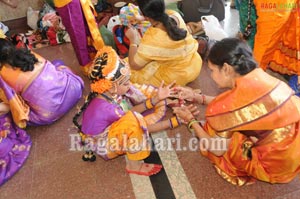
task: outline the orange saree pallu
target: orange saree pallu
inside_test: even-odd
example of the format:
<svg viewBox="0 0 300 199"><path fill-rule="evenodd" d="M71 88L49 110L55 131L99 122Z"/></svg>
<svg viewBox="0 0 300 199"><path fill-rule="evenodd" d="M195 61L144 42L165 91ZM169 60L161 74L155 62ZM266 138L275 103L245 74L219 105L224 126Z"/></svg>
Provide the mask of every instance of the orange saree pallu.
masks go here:
<svg viewBox="0 0 300 199"><path fill-rule="evenodd" d="M292 180L300 171L300 134L299 130L300 112L300 100L286 84L268 75L261 69L255 69L255 70L237 80L235 88L220 95L208 106L206 114L207 120L205 127L207 133L212 136L216 135L227 138L232 138L227 150L223 156L216 156L211 153L206 151L202 151L203 155L208 157L213 162L218 173L225 179L233 184L240 186L251 182L255 179L272 183L286 183ZM248 85L252 86L251 91Z"/></svg>
<svg viewBox="0 0 300 199"><path fill-rule="evenodd" d="M254 0L254 2L258 18L256 19L257 31L255 36L254 49L254 56L260 66L265 70L269 68L278 73L291 75L295 74L300 75L300 0L282 0L268 1Z"/></svg>

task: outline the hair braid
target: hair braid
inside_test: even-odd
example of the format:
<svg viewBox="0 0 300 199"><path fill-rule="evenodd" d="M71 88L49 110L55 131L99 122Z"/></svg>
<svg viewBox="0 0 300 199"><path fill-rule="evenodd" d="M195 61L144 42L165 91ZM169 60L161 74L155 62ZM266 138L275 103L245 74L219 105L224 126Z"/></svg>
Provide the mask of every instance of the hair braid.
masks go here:
<svg viewBox="0 0 300 199"><path fill-rule="evenodd" d="M105 53L101 56L96 58L94 66L91 72L89 73L88 77L92 83L104 77L102 73L103 66L107 63L107 53ZM78 120L82 113L88 106L90 104L91 100L95 98L99 93L95 92L90 92L86 98L85 102L84 103L80 108L73 118L73 122L76 127L77 127L79 133L84 134L84 133L81 128L82 126L83 125L79 124ZM83 142L83 138L81 136L82 140Z"/></svg>
<svg viewBox="0 0 300 199"><path fill-rule="evenodd" d="M107 63L108 56L107 53L104 53L104 54L96 58L95 61L94 66L92 70L89 74L88 79L89 77L90 81L94 82L100 79L105 78L102 72L102 70Z"/></svg>
<svg viewBox="0 0 300 199"><path fill-rule="evenodd" d="M181 40L185 38L187 34L187 31L183 29L178 27L178 25L175 20L171 17L169 17L165 12L158 20L162 22L166 29L166 31L168 35L172 40L177 41Z"/></svg>
<svg viewBox="0 0 300 199"><path fill-rule="evenodd" d="M78 119L81 115L81 113L86 109L90 102L90 101L96 97L98 93L92 92L90 92L85 101L83 105L84 106L81 106L79 110L75 115L73 118L73 122L76 127L77 127L80 132L81 132L81 128L83 126L78 123Z"/></svg>

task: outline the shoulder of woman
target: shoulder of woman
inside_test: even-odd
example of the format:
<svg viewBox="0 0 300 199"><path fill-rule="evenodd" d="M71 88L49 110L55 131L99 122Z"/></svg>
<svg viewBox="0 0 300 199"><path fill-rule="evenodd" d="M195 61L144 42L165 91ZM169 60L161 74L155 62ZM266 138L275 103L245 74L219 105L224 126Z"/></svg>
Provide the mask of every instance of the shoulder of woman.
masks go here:
<svg viewBox="0 0 300 199"><path fill-rule="evenodd" d="M174 13L178 13L176 11L169 9L167 9L165 10L166 14L171 15L176 14Z"/></svg>
<svg viewBox="0 0 300 199"><path fill-rule="evenodd" d="M166 14L170 17L175 17L179 19L181 19L182 18L180 14L177 12L173 10L166 10Z"/></svg>
<svg viewBox="0 0 300 199"><path fill-rule="evenodd" d="M170 16L168 17L171 17L175 20L178 25L179 23L180 28L184 23L185 26L185 23L183 19L179 13L173 10L169 10L165 12Z"/></svg>
<svg viewBox="0 0 300 199"><path fill-rule="evenodd" d="M30 52L40 61L45 61L46 59L40 55L32 51Z"/></svg>

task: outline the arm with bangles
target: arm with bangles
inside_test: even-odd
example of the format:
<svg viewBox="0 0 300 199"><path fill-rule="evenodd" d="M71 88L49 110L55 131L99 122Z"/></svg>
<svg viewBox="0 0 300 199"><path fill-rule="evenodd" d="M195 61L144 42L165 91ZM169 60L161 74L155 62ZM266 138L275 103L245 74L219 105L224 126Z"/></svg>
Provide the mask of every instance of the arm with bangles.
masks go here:
<svg viewBox="0 0 300 199"><path fill-rule="evenodd" d="M174 108L174 113L186 123L190 132L194 131L195 135L201 140L201 139L205 139L208 141L206 142L201 142L208 145L204 146L208 151L217 156L222 156L227 150L230 143L231 139L228 139L217 136L217 135L212 137L205 131L200 122L201 121L196 120L194 116L190 110L194 108L193 104L188 106L183 106ZM215 149L214 148L215 143L214 145L216 139L222 140L226 143L225 150Z"/></svg>
<svg viewBox="0 0 300 199"><path fill-rule="evenodd" d="M164 120L154 124L148 126L148 129L149 133L153 133L168 129L172 129L177 127L181 125L181 123L178 117L176 116L174 116L169 119Z"/></svg>
<svg viewBox="0 0 300 199"><path fill-rule="evenodd" d="M150 98L149 98L142 103L135 106L131 108L131 110L137 112L142 113L147 110L151 109L155 107L159 107L160 106L165 105L164 99L160 99L158 95L155 96Z"/></svg>
<svg viewBox="0 0 300 199"><path fill-rule="evenodd" d="M167 104L166 103L165 100L170 97L174 95L172 87L175 83L175 81L174 80L171 84L164 86L164 81L162 81L161 84L158 89L157 94L153 97L147 99L147 100L140 104L133 107L131 110L134 111L141 113L142 113L147 110L152 109L155 107L163 106Z"/></svg>
<svg viewBox="0 0 300 199"><path fill-rule="evenodd" d="M145 67L145 65L141 65L137 64L134 60L134 58L138 50L138 47L140 43L141 37L137 29L132 26L127 26L129 27L125 34L127 38L128 38L130 42L128 56L128 60L130 68L134 70L140 70Z"/></svg>
<svg viewBox="0 0 300 199"><path fill-rule="evenodd" d="M170 118L162 121L160 121L154 124L149 125L148 128L149 133L159 132L159 131L168 129L172 129L177 127L182 124L181 123L181 122L177 116L174 116ZM157 108L161 106L165 106L166 105L166 101L165 100L161 100L157 103L155 104L155 108L152 101L156 102L156 97L152 98L150 98L145 101L144 103L137 105L130 110L142 113L143 112L150 109Z"/></svg>
<svg viewBox="0 0 300 199"><path fill-rule="evenodd" d="M174 94L171 87L175 84L175 81L170 84L166 86L164 86L164 81L162 81L157 93L154 97L150 98L149 98L144 102L141 104L134 106L131 110L131 111L135 111L141 113L147 110L154 109L156 109L162 106L166 106L167 105L167 101L166 99L174 95ZM148 131L151 133L156 132L167 129L172 129L178 127L181 123L181 122L177 116L174 116L170 118L156 123L148 126Z"/></svg>
<svg viewBox="0 0 300 199"><path fill-rule="evenodd" d="M149 133L159 132L159 131L168 129L172 129L177 127L182 124L177 116L174 116L170 118L162 121L160 121L154 124L149 125L148 128ZM161 100L156 103L155 104L155 108L153 104L154 104L153 101L156 102L158 98L157 97L153 97L146 100L144 103L137 105L130 110L132 111L139 112L141 113L147 110L160 107L161 106L165 106L166 104L166 100Z"/></svg>

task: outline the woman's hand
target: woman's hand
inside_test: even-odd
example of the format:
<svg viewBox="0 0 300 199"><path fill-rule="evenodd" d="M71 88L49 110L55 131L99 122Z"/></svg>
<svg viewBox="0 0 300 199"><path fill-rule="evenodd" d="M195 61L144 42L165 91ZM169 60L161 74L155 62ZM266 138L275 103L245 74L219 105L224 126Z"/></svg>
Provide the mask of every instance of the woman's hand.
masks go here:
<svg viewBox="0 0 300 199"><path fill-rule="evenodd" d="M163 80L159 88L158 89L158 94L157 92L158 100L158 101L163 100L169 97L172 97L173 93L172 88L171 88L175 83L175 81L174 81L170 84L164 87L164 82Z"/></svg>
<svg viewBox="0 0 300 199"><path fill-rule="evenodd" d="M138 31L134 27L130 26L127 27L130 27L126 30L125 35L130 41L130 44L135 44L139 45L140 43L141 36L140 35Z"/></svg>
<svg viewBox="0 0 300 199"><path fill-rule="evenodd" d="M189 87L184 87L179 86L172 88L172 92L175 93L174 97L181 99L183 99L189 101L194 101L195 99L196 92L197 93L201 93L201 91L199 90L196 91Z"/></svg>
<svg viewBox="0 0 300 199"><path fill-rule="evenodd" d="M192 104L191 105L178 107L173 108L174 115L175 113L182 121L182 122L186 124L191 121L191 120L195 118L195 116L199 114L199 112L198 107Z"/></svg>

